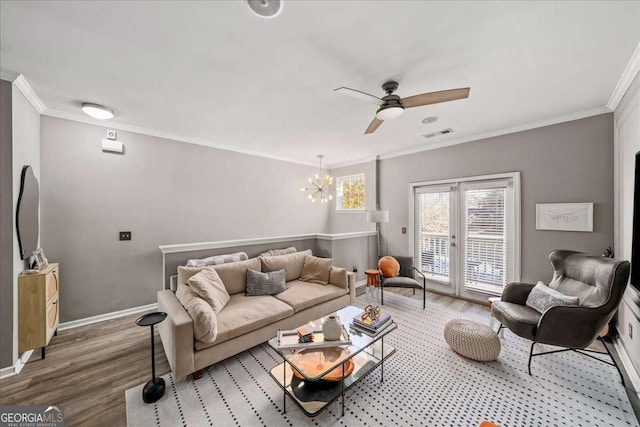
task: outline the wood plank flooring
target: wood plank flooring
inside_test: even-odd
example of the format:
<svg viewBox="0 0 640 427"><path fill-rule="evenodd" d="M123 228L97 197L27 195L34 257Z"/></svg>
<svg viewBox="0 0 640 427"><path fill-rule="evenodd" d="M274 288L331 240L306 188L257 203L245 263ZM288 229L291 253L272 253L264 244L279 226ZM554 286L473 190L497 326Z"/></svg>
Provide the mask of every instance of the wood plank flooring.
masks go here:
<svg viewBox="0 0 640 427"><path fill-rule="evenodd" d="M150 356L150 328L135 326L135 320L141 315L137 314L60 332L51 341L44 360L35 360L28 362L20 374L0 381L0 405L64 405L65 426L126 426L125 390L148 381L151 375ZM488 307L438 294L427 293L427 300L448 309L488 318ZM159 336L156 331L156 374L161 375L169 371L168 363L164 354ZM384 292L394 292L422 300L421 292L413 296L411 290L399 289L389 289ZM38 350L32 358L39 358Z"/></svg>

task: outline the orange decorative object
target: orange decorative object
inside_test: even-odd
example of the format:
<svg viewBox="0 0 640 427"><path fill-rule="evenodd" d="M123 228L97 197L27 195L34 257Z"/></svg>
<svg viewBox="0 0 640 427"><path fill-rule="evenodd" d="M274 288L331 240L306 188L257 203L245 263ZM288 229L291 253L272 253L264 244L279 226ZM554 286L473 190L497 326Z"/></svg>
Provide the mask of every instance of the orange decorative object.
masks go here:
<svg viewBox="0 0 640 427"><path fill-rule="evenodd" d="M375 269L368 269L364 271L367 278L367 286L379 287L379 277L380 271Z"/></svg>
<svg viewBox="0 0 640 427"><path fill-rule="evenodd" d="M292 356L291 361L297 365L309 377L316 376L330 368L333 362L346 358L350 354L348 350L340 347L332 347L317 350L313 349L305 350ZM339 381L349 376L353 371L355 366L353 361L350 359L343 364L337 367L321 378L321 380L328 381ZM293 375L299 379L304 380L304 378L297 370L292 368ZM342 365L343 366L344 364L344 377Z"/></svg>
<svg viewBox="0 0 640 427"><path fill-rule="evenodd" d="M485 420L480 423L478 427L500 427L500 426L489 421L487 421Z"/></svg>
<svg viewBox="0 0 640 427"><path fill-rule="evenodd" d="M394 277L399 275L400 267L398 261L394 258L390 256L384 256L379 260L378 265L379 270L381 271L384 277Z"/></svg>

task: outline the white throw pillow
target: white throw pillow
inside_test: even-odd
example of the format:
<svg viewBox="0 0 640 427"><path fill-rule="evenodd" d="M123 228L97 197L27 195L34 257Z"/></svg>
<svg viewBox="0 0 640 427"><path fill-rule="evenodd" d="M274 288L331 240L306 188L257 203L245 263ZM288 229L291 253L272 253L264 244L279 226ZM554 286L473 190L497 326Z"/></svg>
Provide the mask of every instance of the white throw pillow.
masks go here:
<svg viewBox="0 0 640 427"><path fill-rule="evenodd" d="M193 321L194 338L205 343L213 343L217 337L217 318L211 306L196 294L194 290L187 285L179 284L176 291L176 296L179 301L187 311Z"/></svg>
<svg viewBox="0 0 640 427"><path fill-rule="evenodd" d="M188 279L188 285L206 302L211 306L216 314L219 314L225 305L230 301L230 297L218 273L214 270L203 270Z"/></svg>
<svg viewBox="0 0 640 427"><path fill-rule="evenodd" d="M529 294L526 301L526 306L532 308L541 313L545 312L549 309L556 306L575 306L579 305L579 298L563 294L556 290L551 288L539 280L538 282Z"/></svg>

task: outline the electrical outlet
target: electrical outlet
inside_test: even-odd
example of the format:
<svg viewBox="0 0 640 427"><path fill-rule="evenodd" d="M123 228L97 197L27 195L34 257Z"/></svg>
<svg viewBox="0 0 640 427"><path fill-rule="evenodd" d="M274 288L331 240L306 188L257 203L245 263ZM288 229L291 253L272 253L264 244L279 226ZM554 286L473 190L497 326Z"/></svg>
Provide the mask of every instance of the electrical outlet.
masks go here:
<svg viewBox="0 0 640 427"><path fill-rule="evenodd" d="M629 323L628 326L628 334L630 339L633 339L633 327L632 323Z"/></svg>
<svg viewBox="0 0 640 427"><path fill-rule="evenodd" d="M120 231L119 234L119 240L122 241L128 241L132 239L132 232L130 231Z"/></svg>
<svg viewBox="0 0 640 427"><path fill-rule="evenodd" d="M407 229L406 227L402 227L401 231L403 235L404 234L407 234Z"/></svg>
<svg viewBox="0 0 640 427"><path fill-rule="evenodd" d="M352 272L357 273L358 271L357 266L353 266L352 268Z"/></svg>

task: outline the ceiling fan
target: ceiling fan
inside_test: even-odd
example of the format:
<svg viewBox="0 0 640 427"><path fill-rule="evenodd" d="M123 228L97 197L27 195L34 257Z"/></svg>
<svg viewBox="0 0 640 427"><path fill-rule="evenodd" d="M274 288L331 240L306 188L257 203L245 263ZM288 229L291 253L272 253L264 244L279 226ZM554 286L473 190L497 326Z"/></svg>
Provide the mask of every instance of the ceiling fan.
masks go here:
<svg viewBox="0 0 640 427"><path fill-rule="evenodd" d="M410 108L433 104L468 98L470 90L469 87L425 93L404 98L401 98L393 93L398 89L399 83L391 80L384 83L381 87L387 95L380 98L358 90L345 87L340 87L333 91L373 103L379 106L375 117L364 133L368 134L372 133L382 124L384 120L389 120L397 118L401 116L406 108Z"/></svg>

